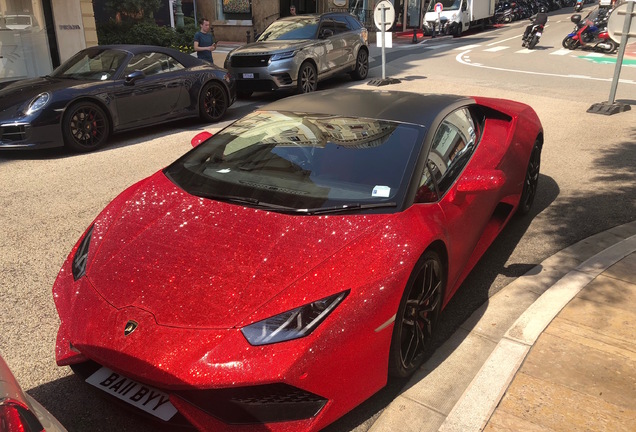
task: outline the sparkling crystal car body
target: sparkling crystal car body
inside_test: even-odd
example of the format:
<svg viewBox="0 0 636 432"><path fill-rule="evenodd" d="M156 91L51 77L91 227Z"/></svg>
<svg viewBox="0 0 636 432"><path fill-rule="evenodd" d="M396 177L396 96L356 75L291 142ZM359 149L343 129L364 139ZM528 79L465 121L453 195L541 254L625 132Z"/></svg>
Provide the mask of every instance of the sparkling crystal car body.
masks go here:
<svg viewBox="0 0 636 432"><path fill-rule="evenodd" d="M386 385L389 375L405 377L414 372L429 352L438 315L492 241L514 215L528 213L537 189L543 133L539 118L529 105L490 98L341 89L290 97L264 106L214 135L196 136L196 147L168 167L128 188L108 205L84 233L64 263L52 290L61 321L56 351L58 365L69 365L107 393L147 411L173 406L165 421L191 424L204 431L310 431L324 428Z"/></svg>

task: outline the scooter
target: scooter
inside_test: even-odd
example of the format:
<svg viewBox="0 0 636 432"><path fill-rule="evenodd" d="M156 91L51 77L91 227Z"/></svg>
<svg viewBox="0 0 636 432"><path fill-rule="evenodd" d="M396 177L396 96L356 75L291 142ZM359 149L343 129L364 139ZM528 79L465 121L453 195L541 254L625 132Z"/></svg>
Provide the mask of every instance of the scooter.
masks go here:
<svg viewBox="0 0 636 432"><path fill-rule="evenodd" d="M583 0L576 0L576 3L574 7L574 11L576 12L580 12L583 8Z"/></svg>
<svg viewBox="0 0 636 432"><path fill-rule="evenodd" d="M576 14L571 17L571 21L577 25L574 31L567 35L562 42L563 47L571 50L575 50L579 47L590 47L596 51L603 53L609 54L613 52L618 48L618 44L611 39L606 29L602 29L591 20L587 19L582 23L580 14Z"/></svg>
<svg viewBox="0 0 636 432"><path fill-rule="evenodd" d="M530 32L526 36L522 38L522 46L532 50L537 44L539 40L542 35L544 28L544 26L540 24L534 24Z"/></svg>

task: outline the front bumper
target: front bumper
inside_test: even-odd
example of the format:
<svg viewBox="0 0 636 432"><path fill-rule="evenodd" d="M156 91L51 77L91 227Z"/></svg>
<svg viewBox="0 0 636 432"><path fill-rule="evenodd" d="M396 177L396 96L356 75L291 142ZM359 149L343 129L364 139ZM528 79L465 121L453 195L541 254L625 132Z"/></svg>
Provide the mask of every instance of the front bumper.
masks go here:
<svg viewBox="0 0 636 432"><path fill-rule="evenodd" d="M320 430L369 397L386 384L387 353L391 335L391 327L379 333L363 326L343 331L341 326L322 325L308 337L272 345L250 346L239 329L210 329L180 328L157 325L154 314L137 307L113 308L93 287L87 276L74 281L68 260L58 276L53 289L55 303L61 320L56 347L56 358L58 365L100 364L137 382L165 391L180 414L199 430L232 431L261 431L265 427L272 431L311 431ZM344 303L332 315L339 323L348 321L338 314L350 316L354 306ZM138 323L137 329L128 336L123 335L126 324L132 318Z"/></svg>
<svg viewBox="0 0 636 432"><path fill-rule="evenodd" d="M236 81L238 91L273 91L296 88L297 84L298 66L294 58L281 60L268 63L268 65L259 67L249 66L242 67L232 66L233 59L230 59L230 64L228 69Z"/></svg>

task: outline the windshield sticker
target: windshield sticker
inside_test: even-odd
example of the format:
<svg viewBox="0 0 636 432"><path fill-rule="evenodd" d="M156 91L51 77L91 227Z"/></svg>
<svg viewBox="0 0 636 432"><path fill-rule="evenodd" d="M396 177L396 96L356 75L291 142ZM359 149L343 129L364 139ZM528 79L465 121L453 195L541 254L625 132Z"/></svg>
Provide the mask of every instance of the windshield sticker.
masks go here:
<svg viewBox="0 0 636 432"><path fill-rule="evenodd" d="M229 173L231 170L228 168L224 169L218 170L215 172L224 174L226 173Z"/></svg>
<svg viewBox="0 0 636 432"><path fill-rule="evenodd" d="M386 186L378 186L380 185L373 187L372 196L375 197L389 197L390 195L390 187Z"/></svg>

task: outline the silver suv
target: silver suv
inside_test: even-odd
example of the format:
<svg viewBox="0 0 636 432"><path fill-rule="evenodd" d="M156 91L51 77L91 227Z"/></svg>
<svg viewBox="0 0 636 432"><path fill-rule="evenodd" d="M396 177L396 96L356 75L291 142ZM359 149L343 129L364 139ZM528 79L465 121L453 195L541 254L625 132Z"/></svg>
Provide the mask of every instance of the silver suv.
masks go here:
<svg viewBox="0 0 636 432"><path fill-rule="evenodd" d="M224 66L236 79L238 95L249 96L255 91L295 90L300 93L316 91L318 81L340 73L349 73L353 79L361 80L367 77L369 66L368 32L354 16L347 13L325 13L318 15L301 15L282 18L272 23L258 38L256 42L245 45L232 51L227 55Z"/></svg>

